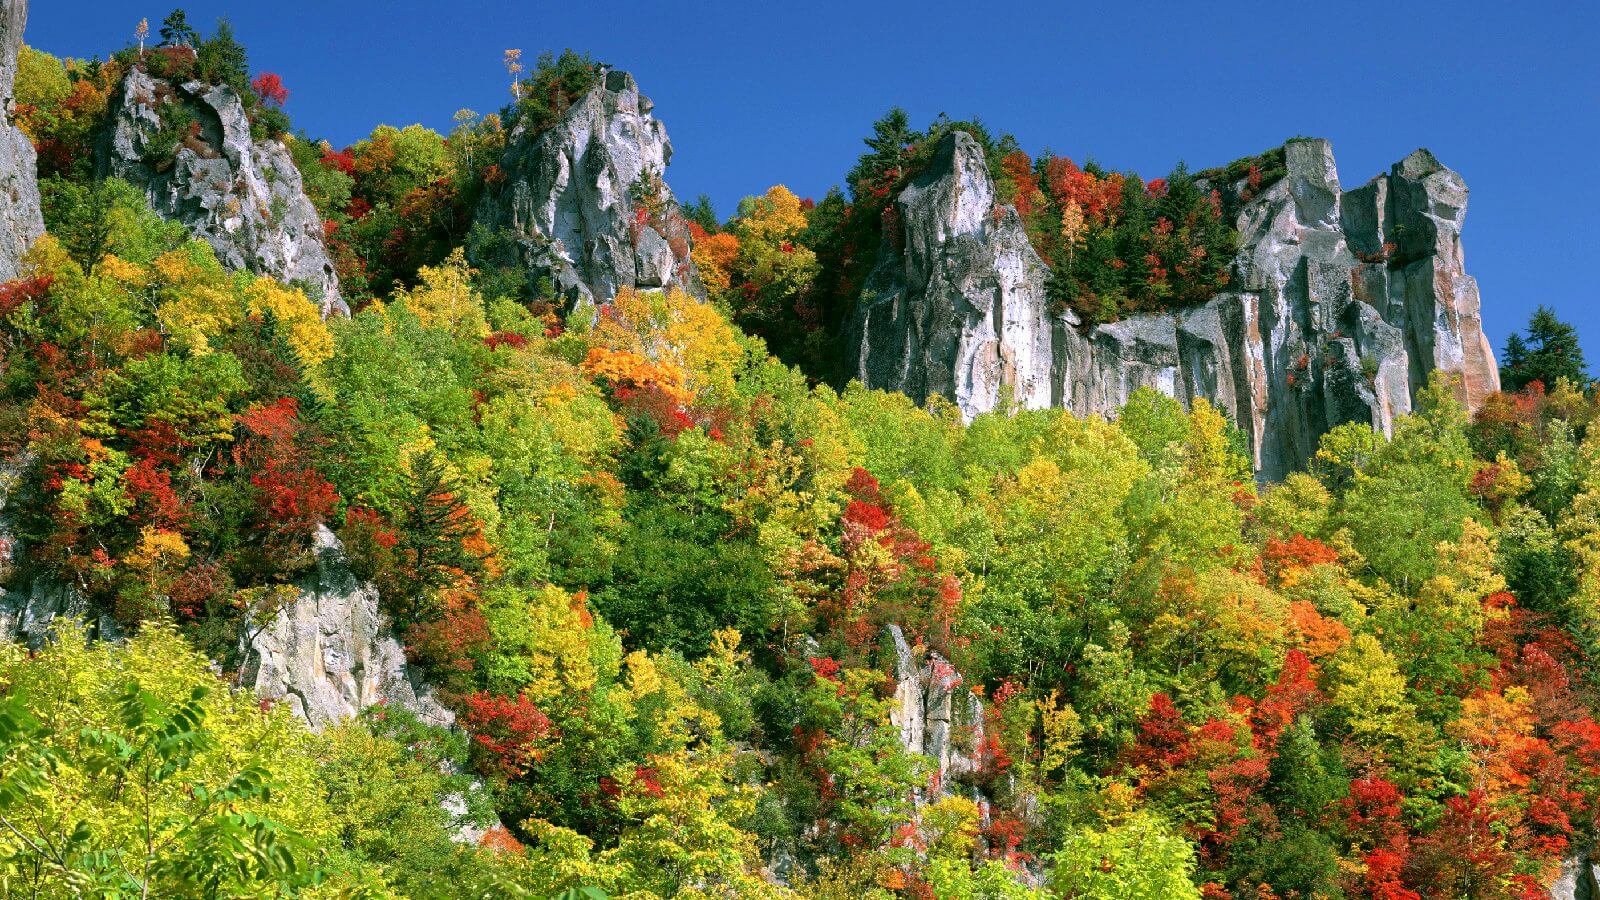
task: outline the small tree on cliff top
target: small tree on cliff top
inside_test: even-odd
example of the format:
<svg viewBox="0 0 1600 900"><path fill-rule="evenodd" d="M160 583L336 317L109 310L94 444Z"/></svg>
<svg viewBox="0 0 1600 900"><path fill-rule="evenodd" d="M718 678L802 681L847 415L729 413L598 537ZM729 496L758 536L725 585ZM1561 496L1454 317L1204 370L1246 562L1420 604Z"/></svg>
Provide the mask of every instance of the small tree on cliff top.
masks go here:
<svg viewBox="0 0 1600 900"><path fill-rule="evenodd" d="M1501 377L1503 390L1512 391L1519 390L1534 381L1539 381L1552 389L1559 378L1566 378L1577 388L1585 388L1591 382L1575 328L1557 318L1552 308L1540 305L1530 318L1525 337L1519 333L1513 333L1507 341L1502 356Z"/></svg>

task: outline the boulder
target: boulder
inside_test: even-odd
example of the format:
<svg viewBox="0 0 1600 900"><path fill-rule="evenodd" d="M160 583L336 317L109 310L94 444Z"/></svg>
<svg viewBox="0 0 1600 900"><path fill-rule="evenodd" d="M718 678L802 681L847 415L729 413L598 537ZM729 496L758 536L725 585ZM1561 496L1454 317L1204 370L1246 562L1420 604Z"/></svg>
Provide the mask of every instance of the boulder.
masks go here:
<svg viewBox="0 0 1600 900"><path fill-rule="evenodd" d="M1257 472L1265 479L1277 479L1309 460L1322 434L1339 424L1358 420L1388 433L1437 369L1458 376L1460 397L1471 409L1499 387L1497 366L1482 327L1477 283L1465 273L1460 238L1467 194L1460 176L1420 149L1362 188L1342 191L1330 146L1322 140L1295 140L1284 146L1287 174L1241 207L1236 226L1242 238L1227 288L1204 304L1086 327L1069 309L1051 309L1044 290L1048 270L1031 248L1015 211L998 205L982 150L967 133L944 135L928 168L895 199L900 229L887 228L877 262L845 333L851 374L869 387L901 391L922 403L936 393L954 402L968 419L1011 402L1023 408L1064 407L1080 415L1113 415L1135 389L1147 386L1189 404L1201 397L1219 408L1247 435Z"/></svg>
<svg viewBox="0 0 1600 900"><path fill-rule="evenodd" d="M302 180L287 148L279 140L255 140L241 98L230 87L208 85L193 81L173 84L136 68L129 72L113 99L108 137L101 150L101 173L125 179L143 190L157 214L182 224L213 247L223 266L302 285L326 315L349 313L324 241L322 220L304 191ZM163 110L176 107L186 110L195 123L173 152L162 147Z"/></svg>
<svg viewBox="0 0 1600 900"><path fill-rule="evenodd" d="M31 142L12 120L15 103L13 88L28 10L27 0L7 0L0 7L0 281L12 280L20 274L22 257L44 231L37 180L36 153Z"/></svg>
<svg viewBox="0 0 1600 900"><path fill-rule="evenodd" d="M556 124L540 130L525 120L513 128L500 166L503 178L492 184L480 203L476 220L494 234L508 238L516 263L526 267L534 279L547 278L572 308L593 308L609 301L624 286L650 291L677 287L704 297L690 256L692 239L677 202L663 178L673 152L663 124L652 115L653 105L628 72L601 68L597 82Z"/></svg>

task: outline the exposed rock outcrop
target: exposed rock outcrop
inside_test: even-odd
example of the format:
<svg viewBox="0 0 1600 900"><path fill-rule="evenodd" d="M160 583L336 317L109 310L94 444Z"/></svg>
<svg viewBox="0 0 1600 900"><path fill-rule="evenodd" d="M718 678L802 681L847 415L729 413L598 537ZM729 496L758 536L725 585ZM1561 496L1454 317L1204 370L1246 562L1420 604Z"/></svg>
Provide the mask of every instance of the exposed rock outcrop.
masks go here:
<svg viewBox="0 0 1600 900"><path fill-rule="evenodd" d="M954 132L941 142L927 171L905 188L897 201L902 217L904 249L898 249L891 233L885 235L879 263L865 283L848 344L856 351L855 374L868 386L899 390L921 401L936 393L953 401L970 414L993 408L1005 390L1021 405L1033 408L1049 406L1053 397L1052 332L1054 317L1048 313L1044 287L1047 270L1031 245L1013 208L998 206L982 150L966 132Z"/></svg>
<svg viewBox="0 0 1600 900"><path fill-rule="evenodd" d="M113 102L110 133L102 151L101 172L127 180L143 189L156 213L186 226L192 233L210 243L225 267L304 285L313 300L320 303L325 314L348 313L335 270L324 243L322 220L304 191L302 179L287 149L278 140L254 140L244 106L232 88L190 81L175 85L136 68L127 75ZM194 121L173 146L170 119L181 110Z"/></svg>
<svg viewBox="0 0 1600 900"><path fill-rule="evenodd" d="M358 580L348 567L338 538L324 526L316 534L317 570L302 586L302 594L271 618L264 627L241 634L240 649L244 659L239 675L241 684L265 698L285 702L315 729L352 717L369 706L385 701L405 707L429 724L448 726L455 720L407 665L402 644L393 636L380 610L376 589Z"/></svg>
<svg viewBox="0 0 1600 900"><path fill-rule="evenodd" d="M1581 856L1573 856L1563 862L1559 876L1550 888L1550 897L1554 900L1600 900L1600 867L1588 859Z"/></svg>
<svg viewBox="0 0 1600 900"><path fill-rule="evenodd" d="M53 638L55 624L58 619L69 619L84 623L91 639L116 641L125 636L110 615L95 611L84 597L70 586L45 578L33 579L25 591L0 589L0 640L22 643L31 650L38 650Z"/></svg>
<svg viewBox="0 0 1600 900"><path fill-rule="evenodd" d="M1362 188L1342 192L1329 145L1321 140L1294 140L1284 147L1288 174L1243 206L1237 220L1242 246L1233 262L1228 289L1202 305L1084 328L1072 311L1052 309L1043 289L1049 271L1030 245L1013 209L998 206L981 148L967 134L956 131L942 139L929 168L897 197L904 249L887 236L846 337L855 376L871 387L902 391L920 402L937 393L954 401L968 417L997 408L1007 396L1027 409L1061 405L1080 414L1114 414L1134 389L1146 385L1188 403L1202 397L1224 410L1249 437L1257 471L1274 479L1309 460L1322 433L1343 422L1363 421L1388 433L1436 369L1460 375L1461 397L1472 407L1499 387L1497 369L1481 324L1476 282L1464 272L1460 236L1468 194L1460 176L1420 149Z"/></svg>
<svg viewBox="0 0 1600 900"><path fill-rule="evenodd" d="M450 726L455 716L435 699L432 690L407 664L403 650L379 610L376 589L357 580L345 564L342 549L333 533L322 527L317 534L317 571L302 584L298 597L270 615L265 623L246 623L241 630L239 683L265 699L284 702L315 730L354 716L371 705L389 703L408 709L428 724ZM94 608L77 590L51 579L38 576L17 590L0 589L0 640L18 641L35 650L51 639L55 620L65 617L87 623L91 639L120 640L125 635L110 616Z"/></svg>
<svg viewBox="0 0 1600 900"><path fill-rule="evenodd" d="M919 657L898 625L887 626L885 637L894 654L895 705L890 721L899 734L902 750L927 757L932 768L926 800L932 800L962 792L975 793L977 789L970 783L979 772L984 734L984 708L981 700L964 685L962 676L937 653L930 651Z"/></svg>
<svg viewBox="0 0 1600 900"><path fill-rule="evenodd" d="M703 296L691 259L691 235L675 199L662 177L673 153L663 124L652 115L653 106L628 72L601 68L598 83L567 111L559 123L539 131L525 120L513 129L501 167L504 178L485 195L477 214L478 222L510 239L518 261L536 278L547 278L572 307L589 307L609 301L623 286L649 290L676 286Z"/></svg>
<svg viewBox="0 0 1600 900"><path fill-rule="evenodd" d="M37 180L36 155L33 145L12 120L15 103L13 88L28 10L28 0L6 0L0 7L0 281L14 279L19 273L22 256L44 231Z"/></svg>
<svg viewBox="0 0 1600 900"><path fill-rule="evenodd" d="M320 526L315 537L316 567L291 601L262 619L247 615L239 639L239 685L253 689L263 698L285 702L315 730L351 716L376 703L391 703L408 708L425 722L447 727L455 716L436 701L431 690L408 666L403 649L384 620L375 588L358 580L349 568L337 536ZM114 620L70 586L46 577L33 577L10 591L0 586L0 640L17 641L36 649L51 638L55 620L64 616L89 623L89 637L116 641L124 636ZM30 461L25 456L0 461L0 585L12 581L21 564L8 510L14 488Z"/></svg>
<svg viewBox="0 0 1600 900"><path fill-rule="evenodd" d="M89 636L112 640L120 639L122 632L110 616L93 610L82 594L68 585L46 578L34 578L9 590L5 586L20 567L20 547L13 528L11 509L14 492L32 459L25 455L0 461L0 641L19 642L35 650L51 639L55 620L64 617L87 623Z"/></svg>

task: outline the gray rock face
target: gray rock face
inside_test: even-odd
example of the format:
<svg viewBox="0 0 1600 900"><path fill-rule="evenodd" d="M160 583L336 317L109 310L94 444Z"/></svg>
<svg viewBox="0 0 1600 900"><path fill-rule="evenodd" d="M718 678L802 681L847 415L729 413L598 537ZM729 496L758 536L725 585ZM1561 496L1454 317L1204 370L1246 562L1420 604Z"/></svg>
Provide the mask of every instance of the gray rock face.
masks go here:
<svg viewBox="0 0 1600 900"><path fill-rule="evenodd" d="M285 702L315 729L346 719L375 704L386 702L403 706L431 725L449 726L455 717L436 701L430 688L416 679L406 663L403 647L395 638L380 612L377 590L354 577L345 562L342 546L327 527L319 527L316 540L316 572L302 587L301 595L276 614L265 627L241 634L240 647L244 660L239 675L241 685L255 690L263 698Z"/></svg>
<svg viewBox="0 0 1600 900"><path fill-rule="evenodd" d="M519 261L536 278L548 278L573 307L589 307L609 301L623 286L653 291L676 286L703 297L691 258L691 237L676 201L662 177L673 153L663 124L652 116L653 105L626 71L602 70L598 84L569 110L560 123L537 133L524 122L512 130L501 166L506 179L481 200L477 221L510 237Z"/></svg>
<svg viewBox="0 0 1600 900"><path fill-rule="evenodd" d="M1600 896L1600 867L1582 856L1573 856L1563 861L1559 876L1550 887L1550 897L1554 900L1597 900Z"/></svg>
<svg viewBox="0 0 1600 900"><path fill-rule="evenodd" d="M123 635L109 615L96 615L85 598L72 587L47 578L34 578L26 584L11 590L0 587L0 641L19 642L36 651L52 638L55 620L64 617L86 622L90 636L114 641ZM25 456L0 461L0 585L9 582L19 566L19 549L9 509L13 492L32 459Z"/></svg>
<svg viewBox="0 0 1600 900"><path fill-rule="evenodd" d="M1052 310L1043 291L1047 269L1031 247L1013 210L997 206L981 147L960 132L945 136L928 171L896 198L904 240L888 234L847 335L855 376L871 387L902 391L920 402L937 393L954 401L968 418L1001 406L1006 397L1025 409L1059 405L1080 414L1114 415L1134 389L1147 386L1187 403L1202 397L1223 410L1250 439L1255 466L1263 478L1278 478L1309 460L1321 435L1338 424L1360 420L1388 433L1436 369L1460 375L1460 397L1471 407L1499 388L1498 371L1482 327L1476 282L1464 272L1460 238L1467 193L1460 177L1421 149L1360 189L1342 192L1328 143L1303 140L1286 145L1288 174L1242 208L1237 225L1242 240L1227 290L1200 306L1085 328L1070 310Z"/></svg>
<svg viewBox="0 0 1600 900"><path fill-rule="evenodd" d="M403 650L381 614L376 589L358 580L348 567L338 538L325 527L319 527L315 541L317 563L314 573L300 585L298 595L263 624L246 620L238 642L242 661L238 675L240 686L253 689L263 698L285 702L315 730L345 719L376 703L392 703L405 707L427 723L449 727L455 719L407 664ZM88 622L91 638L117 640L124 636L111 617L95 609L75 588L40 576L17 590L0 589L0 638L36 648L51 639L54 621L62 616ZM9 582L21 563L8 511L12 492L31 460L23 456L0 461L0 585Z"/></svg>
<svg viewBox="0 0 1600 900"><path fill-rule="evenodd" d="M86 623L88 635L92 639L116 641L124 638L123 633L110 616L94 612L85 598L71 587L49 579L39 578L33 580L26 591L0 589L0 640L22 643L32 650L37 650L53 639L57 619L68 619Z"/></svg>
<svg viewBox="0 0 1600 900"><path fill-rule="evenodd" d="M28 10L27 0L5 0L0 6L0 282L18 277L22 257L44 230L37 181L36 155L33 145L12 120L15 103L13 88Z"/></svg>
<svg viewBox="0 0 1600 900"><path fill-rule="evenodd" d="M956 793L962 784L971 781L981 767L981 750L984 738L984 708L980 699L964 686L962 677L951 664L936 653L929 652L920 660L898 625L889 625L885 635L894 651L895 697L897 702L890 721L899 734L900 744L905 751L927 757L933 769L928 799L933 800Z"/></svg>
<svg viewBox="0 0 1600 900"><path fill-rule="evenodd" d="M1033 249L1013 208L996 206L994 189L981 148L965 132L955 132L942 141L927 172L908 185L897 200L901 225L898 234L886 229L879 263L865 283L847 345L855 351L854 374L869 386L903 391L921 402L935 393L956 402L969 416L994 407L1006 392L1025 408L1050 406L1053 395L1052 331L1056 320L1049 313L1043 290L1048 270Z"/></svg>
<svg viewBox="0 0 1600 900"><path fill-rule="evenodd" d="M254 141L242 102L232 89L192 82L175 85L136 69L128 74L113 102L112 125L101 163L102 172L130 181L144 190L157 214L186 226L193 234L211 244L224 266L306 286L309 297L321 304L325 315L347 312L333 264L324 245L322 221L303 189L301 177L287 149L276 140ZM179 143L173 158L154 145L163 126L161 106L169 99L190 111L199 129Z"/></svg>

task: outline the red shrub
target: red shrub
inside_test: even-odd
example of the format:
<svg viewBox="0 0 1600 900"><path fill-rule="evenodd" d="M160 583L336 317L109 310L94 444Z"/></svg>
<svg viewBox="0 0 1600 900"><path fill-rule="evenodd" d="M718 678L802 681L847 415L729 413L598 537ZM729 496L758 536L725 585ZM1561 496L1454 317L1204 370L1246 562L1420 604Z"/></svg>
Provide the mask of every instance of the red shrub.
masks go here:
<svg viewBox="0 0 1600 900"><path fill-rule="evenodd" d="M265 103L272 106L281 107L288 99L290 92L284 85L280 76L275 73L265 72L257 75L251 82L251 87L260 99Z"/></svg>
<svg viewBox="0 0 1600 900"><path fill-rule="evenodd" d="M47 275L36 278L14 280L0 285L0 319L8 315L23 305L44 298L53 283L53 277Z"/></svg>
<svg viewBox="0 0 1600 900"><path fill-rule="evenodd" d="M274 555L291 552L306 541L331 512L338 500L334 487L317 470L309 458L309 449L298 414L298 403L291 398L281 398L272 404L259 404L236 416L241 433L232 455L235 466L252 473L249 479L258 492L257 526L264 535L263 545Z"/></svg>
<svg viewBox="0 0 1600 900"><path fill-rule="evenodd" d="M134 523L153 525L164 530L178 531L188 518L188 510L174 492L169 475L151 457L145 457L128 469L124 475L125 492L135 507L129 516Z"/></svg>
<svg viewBox="0 0 1600 900"><path fill-rule="evenodd" d="M1302 713L1309 709L1322 697L1315 683L1317 668L1301 650L1292 650L1287 653L1278 681L1267 689L1266 696L1254 706L1251 718L1251 724L1255 746L1264 752L1272 753L1282 732Z"/></svg>
<svg viewBox="0 0 1600 900"><path fill-rule="evenodd" d="M1403 856L1395 851L1384 849L1376 849L1367 854L1364 861L1366 865L1365 884L1368 895L1375 900L1421 900L1420 894L1403 886L1400 876L1405 860Z"/></svg>
<svg viewBox="0 0 1600 900"><path fill-rule="evenodd" d="M461 724L472 736L474 762L481 773L512 778L523 772L538 756L541 744L552 735L550 720L524 694L514 698L476 692L464 697Z"/></svg>
<svg viewBox="0 0 1600 900"><path fill-rule="evenodd" d="M516 349L522 349L528 345L528 339L523 335L513 332L498 331L483 339L484 345L491 350L502 346L506 346Z"/></svg>
<svg viewBox="0 0 1600 900"><path fill-rule="evenodd" d="M449 613L437 620L412 624L405 631L407 657L426 668L437 677L448 680L452 674L465 674L475 669L474 656L490 645L492 640L487 621L477 608L467 608Z"/></svg>
<svg viewBox="0 0 1600 900"><path fill-rule="evenodd" d="M1263 560L1272 572L1281 577L1284 573L1321 564L1337 564L1338 553L1318 540L1296 534L1285 540L1269 538L1262 551Z"/></svg>

